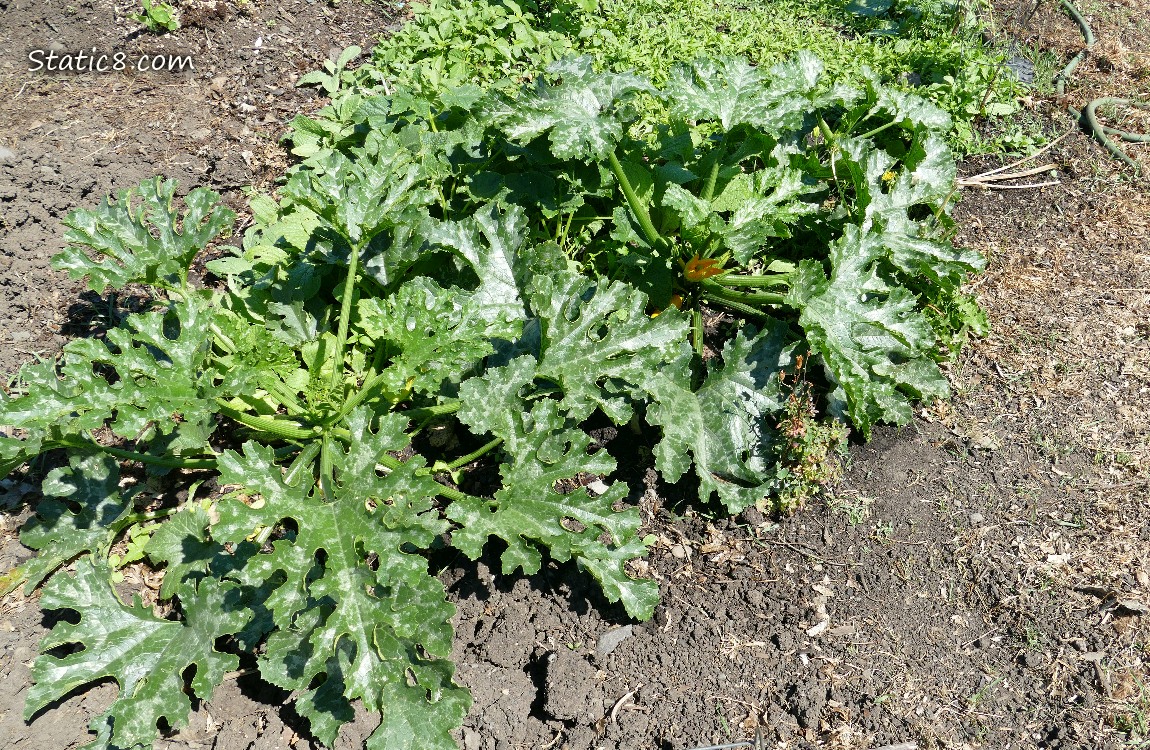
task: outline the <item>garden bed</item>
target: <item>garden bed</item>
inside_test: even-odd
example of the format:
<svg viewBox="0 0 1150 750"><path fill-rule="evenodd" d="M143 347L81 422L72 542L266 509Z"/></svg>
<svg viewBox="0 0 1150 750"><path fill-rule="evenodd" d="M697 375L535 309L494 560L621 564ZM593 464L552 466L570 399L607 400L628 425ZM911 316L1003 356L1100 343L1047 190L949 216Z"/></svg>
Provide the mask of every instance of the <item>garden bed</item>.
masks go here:
<svg viewBox="0 0 1150 750"><path fill-rule="evenodd" d="M1039 190L967 191L956 212L959 245L986 254L989 268L974 284L993 328L948 369L954 400L924 407L907 429L879 429L870 443L853 447L845 479L789 517L770 519L751 509L732 521L691 508L682 487L662 485L643 465L641 444L608 428L594 435L619 462L654 542L645 573L659 582L662 603L651 621L635 625L573 566L549 563L535 576L502 576L497 559L432 558L458 612L454 618L456 678L475 698L458 739L464 748L687 748L749 737L762 725L771 746L867 748L912 741L920 747L1114 748L1145 734L1150 701L1145 605L1150 603L1150 540L1145 522L1150 433L1146 394L1150 388L1150 199L1081 134L1073 133L1050 152L1061 184ZM393 20L372 4L252 3L244 14L229 5L163 40L131 34L122 9L98 0L76 8L9 0L0 25L0 97L14 104L0 115L0 206L0 367L7 374L35 356L51 357L66 339L96 333L133 300L98 298L49 268L48 259L62 248L62 216L156 173L181 179L181 190L208 185L243 213L245 185L272 186L289 162L277 143L287 121L321 103L293 80L353 43L364 46ZM0 734L12 748L76 747L88 739L86 723L113 699L113 684L64 698L24 724L22 713L38 642L48 626L36 599L13 591L0 604ZM243 663L161 748L310 747L307 722L292 711L288 694L263 683ZM196 74L28 75L26 54L55 43L64 48L193 55ZM1119 39L1124 47L1079 74L1092 91L1137 84L1136 68L1150 51L1138 12L1116 3L1090 15L1100 38ZM29 557L13 533L38 499L32 477L14 476L4 483L0 572ZM1044 9L1012 32L1067 56L1076 49L1073 23ZM366 714L346 728L338 746L356 747L375 726ZM1049 100L1033 104L1051 132L1069 127ZM123 591L149 591L147 570L127 568ZM962 167L970 175L994 160L982 159Z"/></svg>

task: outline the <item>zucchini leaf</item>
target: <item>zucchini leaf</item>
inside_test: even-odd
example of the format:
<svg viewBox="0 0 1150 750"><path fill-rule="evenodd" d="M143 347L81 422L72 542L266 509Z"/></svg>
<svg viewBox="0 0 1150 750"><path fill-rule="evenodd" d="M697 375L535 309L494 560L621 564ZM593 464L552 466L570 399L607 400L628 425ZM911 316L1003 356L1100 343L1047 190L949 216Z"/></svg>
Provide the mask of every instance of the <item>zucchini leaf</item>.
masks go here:
<svg viewBox="0 0 1150 750"><path fill-rule="evenodd" d="M500 467L503 487L490 499L470 498L452 503L446 514L462 528L452 534L452 543L472 559L478 558L492 535L509 544L501 557L504 574L520 568L529 575L538 571L541 563L540 545L547 547L552 557L561 562L574 558L598 580L608 601L621 601L631 617L649 619L658 601L658 586L653 581L632 579L625 571L625 563L646 553L646 548L636 535L641 521L637 507L618 511L613 507L627 495L626 485L614 482L604 494L595 498L583 486L564 493L559 487L581 474L609 474L617 467L613 458L602 449L589 455L590 438L578 428L574 420L561 416L557 402L543 398L529 405L519 393L537 377L534 359L524 355L482 377L466 381L461 389L460 420L478 434L487 433L502 438L505 460Z"/></svg>
<svg viewBox="0 0 1150 750"><path fill-rule="evenodd" d="M412 723L421 726L420 745L429 748L455 748L450 732L462 720L470 703L468 693L452 684L453 667L446 659L451 650L453 606L446 602L442 584L428 573L426 560L412 551L428 548L447 527L431 501L441 487L430 477L416 474L425 462L418 456L383 476L376 464L383 452L403 450L408 444L402 416L382 417L377 433L370 430L371 411L360 407L349 416L350 448L336 457L337 482L331 498L326 500L310 476L282 474L271 449L247 442L243 454L227 451L220 458L222 482L243 486L254 500L249 504L236 498L220 504L220 522L212 532L219 541L238 544L260 529L280 530L271 552L258 554L265 587L273 589L266 602L278 630L268 638L267 651L260 661L261 675L278 686L301 693L296 709L310 720L313 733L328 746L334 742L340 726L354 715L350 702L359 698L368 710L382 713L382 721L368 745L376 749L410 748Z"/></svg>
<svg viewBox="0 0 1150 750"><path fill-rule="evenodd" d="M555 382L563 392L561 405L569 416L581 422L597 407L618 425L628 421L633 413L632 403L648 396L651 374L663 370L685 373L690 359L685 316L673 309L654 317L648 316L646 296L623 282L592 281L580 275L563 273L536 277L529 288L529 306L539 320L541 339L537 376Z"/></svg>
<svg viewBox="0 0 1150 750"><path fill-rule="evenodd" d="M742 330L723 349L722 364L712 368L699 391L692 393L687 384L661 372L653 375L658 399L647 407L647 422L663 429L663 437L655 449L656 467L668 482L678 481L694 462L700 481L700 499L707 500L716 494L732 515L768 497L778 486L778 475L775 424L786 400L778 376L793 363L794 345L786 345L787 325L777 321L755 335L754 329Z"/></svg>
<svg viewBox="0 0 1150 750"><path fill-rule="evenodd" d="M806 259L800 263L785 301L800 311L799 322L806 334L811 350L820 356L831 380L843 389L846 401L845 414L835 416L847 417L866 438L877 421L905 424L913 417L910 400L949 396L949 386L932 357L936 340L929 322L919 310L914 295L904 287L892 285L880 273L880 262L886 254L882 236L862 233L857 227L848 226L844 236L830 245L831 275L828 279L821 264Z"/></svg>
<svg viewBox="0 0 1150 750"><path fill-rule="evenodd" d="M203 449L215 427L215 397L221 394L209 365L212 317L205 301L193 296L186 301L174 304L169 311L131 315L122 326L108 331L105 341L78 338L65 346L59 370L51 361L25 366L20 372L20 391L16 397L0 394L0 422L24 429L41 430L55 429L76 436L106 425L119 437L130 440L144 439L153 434L170 437L167 449L177 452ZM239 371L231 376L238 383Z"/></svg>
<svg viewBox="0 0 1150 750"><path fill-rule="evenodd" d="M549 76L560 81L551 86L541 78L535 87L514 98L499 97L490 104L484 114L486 121L498 127L511 141L524 144L544 134L548 134L551 152L559 159L583 159L604 162L624 135L625 124L635 116L625 110L638 92L653 92L650 83L638 75L594 71L591 58L585 56L560 60L548 69Z"/></svg>
<svg viewBox="0 0 1150 750"><path fill-rule="evenodd" d="M131 511L131 503L119 493L119 463L109 456L74 454L69 458L69 466L51 470L42 484L44 499L37 505L35 519L20 532L20 542L39 553L20 567L21 577L26 581L25 593L30 596L34 588L59 567L84 554L106 554L117 533L115 525Z"/></svg>
<svg viewBox="0 0 1150 750"><path fill-rule="evenodd" d="M50 702L62 698L76 688L110 678L118 683L118 696L106 712L91 719L90 726L98 738L84 747L94 749L150 746L158 734L157 724L163 720L173 727L185 725L191 710L191 696L207 701L226 673L239 667L239 657L216 651L216 640L241 630L248 614L227 604L227 598L235 585L206 580L181 599L184 621L164 620L137 599L130 607L121 603L108 580L109 572L84 559L77 566L75 575L58 574L44 587L41 603L45 609L69 609L79 613L79 623L58 622L40 644L43 652L67 644L80 644L84 648L61 658L42 653L32 667L33 686L29 690L25 710L26 721ZM185 690L185 674L194 667L189 690Z"/></svg>
<svg viewBox="0 0 1150 750"><path fill-rule="evenodd" d="M74 279L87 277L89 288L101 294L107 288L120 289L134 283L170 288L178 287L197 253L234 224L235 213L218 202L220 195L206 188L195 188L185 198L186 209L182 221L174 209L177 182L156 177L133 188L119 192L118 198L107 197L96 210L77 209L63 221L69 229L65 236L66 249L53 259L53 267L67 272ZM90 258L83 247L96 251L97 259Z"/></svg>

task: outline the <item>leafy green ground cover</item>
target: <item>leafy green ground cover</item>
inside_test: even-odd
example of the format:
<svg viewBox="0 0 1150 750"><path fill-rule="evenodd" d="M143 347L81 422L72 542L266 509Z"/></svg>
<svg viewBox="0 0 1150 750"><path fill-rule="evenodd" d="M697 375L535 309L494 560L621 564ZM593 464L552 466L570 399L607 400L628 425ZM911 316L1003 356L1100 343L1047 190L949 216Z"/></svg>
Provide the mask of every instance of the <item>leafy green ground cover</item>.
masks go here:
<svg viewBox="0 0 1150 750"><path fill-rule="evenodd" d="M953 116L948 140L958 153L1027 150L1042 138L1040 131L1011 124L1019 108L1017 101L1028 89L1002 64L1009 51L988 46L968 4L935 0L914 3L903 0L720 0L704 3L683 0L587 0L471 2L467 0L430 0L413 4L414 19L372 51L372 58L353 79L360 88L373 83L419 90L437 90L469 83L513 89L560 57L589 54L605 69L639 72L661 86L673 65L704 56L741 56L766 67L782 61L798 50L809 50L824 62L831 78L858 86L870 71L885 84L923 96Z"/></svg>
<svg viewBox="0 0 1150 750"><path fill-rule="evenodd" d="M382 717L369 748L450 747L470 697L452 681L450 607L425 555L449 545L474 559L498 539L504 572L536 572L544 557L575 562L634 618L650 617L659 595L655 583L630 577L627 565L646 551L638 513L609 453L595 449L582 427L593 416L652 435L654 465L667 481L693 481L701 500L731 511L798 503L829 476L827 458L849 426L865 437L877 422L906 423L914 400L948 395L939 366L965 331L984 323L960 285L983 259L946 241L955 177L949 114L925 100L862 75L856 87L827 77L817 57L801 53L768 69L734 57L703 58L650 75L601 69L588 57L562 58L528 85L387 87L337 61L314 79L334 95L328 108L293 123L292 147L301 160L276 196L256 196L241 246L206 263L221 283L204 289L189 280L195 259L231 232L235 217L206 189L192 190L179 207L174 183L155 179L68 218L68 247L55 263L100 293L142 284L154 302L100 339L74 340L58 360L28 365L0 401L0 422L22 430L21 438L0 438L0 476L54 449L69 457L44 480L45 500L21 539L40 554L4 581L5 587L44 585L43 606L79 612L79 622L57 624L35 664L29 715L76 688L110 677L121 686L116 702L92 723L96 748L150 745L162 722L178 727L244 652L255 655L262 678L293 693L316 738L330 746L358 700ZM153 473L205 472L229 490L222 496L157 507L139 485L121 481L125 461ZM163 618L138 601L125 606L112 588L117 566L143 557L166 570L159 596L176 614ZM469 470L478 461L499 467L496 487L478 485ZM602 495L579 485L588 474L607 479ZM707 327L716 311L729 323ZM430 439L446 428L457 440Z"/></svg>

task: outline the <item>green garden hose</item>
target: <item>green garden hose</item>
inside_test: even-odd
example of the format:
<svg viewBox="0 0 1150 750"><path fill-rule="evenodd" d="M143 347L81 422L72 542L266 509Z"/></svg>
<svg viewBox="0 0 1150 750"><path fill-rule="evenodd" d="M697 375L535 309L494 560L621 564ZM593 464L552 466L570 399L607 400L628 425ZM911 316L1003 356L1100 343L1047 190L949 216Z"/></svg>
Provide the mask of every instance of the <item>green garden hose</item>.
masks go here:
<svg viewBox="0 0 1150 750"><path fill-rule="evenodd" d="M1134 169L1137 174L1141 174L1141 165L1124 152L1113 139L1134 143L1150 143L1150 135L1134 133L1104 126L1098 120L1097 111L1098 107L1108 105L1133 107L1150 111L1150 104L1121 98L1105 97L1091 100L1081 112L1070 105L1067 109L1075 119L1084 123L1092 136L1096 139L1113 155ZM1084 37L1085 47L1063 69L1055 78L1056 88L1059 97L1065 96L1066 83L1077 67L1085 58L1095 45L1095 37L1090 27L1080 12L1070 0L1061 0L1061 5L1078 25Z"/></svg>

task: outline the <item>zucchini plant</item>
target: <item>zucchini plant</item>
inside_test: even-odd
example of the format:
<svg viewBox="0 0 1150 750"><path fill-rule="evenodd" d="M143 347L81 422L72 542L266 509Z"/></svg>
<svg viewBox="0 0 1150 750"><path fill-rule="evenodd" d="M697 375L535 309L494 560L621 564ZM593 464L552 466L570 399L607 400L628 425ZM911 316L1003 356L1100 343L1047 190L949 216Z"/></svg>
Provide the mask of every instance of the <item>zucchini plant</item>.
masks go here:
<svg viewBox="0 0 1150 750"><path fill-rule="evenodd" d="M470 703L449 662L452 608L425 555L450 545L474 560L496 538L504 572L536 573L545 558L576 563L634 618L649 618L658 600L657 584L630 576L628 564L646 553L639 514L609 452L594 446L583 427L592 417L649 431L656 469L671 483L694 473L701 501L718 501L729 513L803 498L820 479L818 461L844 429L815 419L816 404L866 437L876 422L906 423L914 400L948 395L939 364L960 331L983 323L959 286L983 261L943 239L956 168L941 138L948 117L924 101L871 83L861 91L823 83L818 60L803 54L766 72L734 58L679 65L661 89L637 75L597 72L587 59L566 59L514 96L464 87L429 96L341 90L326 110L294 122L293 147L300 159L276 196L255 197L240 247L221 246L236 217L207 189L192 190L178 207L175 182L155 179L68 218L68 247L55 263L99 292L143 285L153 302L99 339L71 341L58 360L26 366L0 402L0 422L21 430L19 438L0 438L0 475L56 449L68 457L44 479L44 500L20 538L39 554L5 580L30 591L43 582L42 606L80 614L53 627L34 666L27 716L72 690L111 677L121 689L108 711L92 720L93 748L149 746L163 724L178 727L245 653L254 655L262 678L292 693L315 738L330 747L358 701L381 716L368 748L447 748ZM158 501L122 471L186 472L214 477L221 491L201 500ZM116 565L142 555L164 572L158 595L167 616L138 600L126 605L113 588ZM669 116L655 127L634 118L642 98L655 98ZM217 285L197 286L190 271L207 247ZM476 461L498 467L498 478L475 479ZM589 476L608 480L601 494L583 486Z"/></svg>

